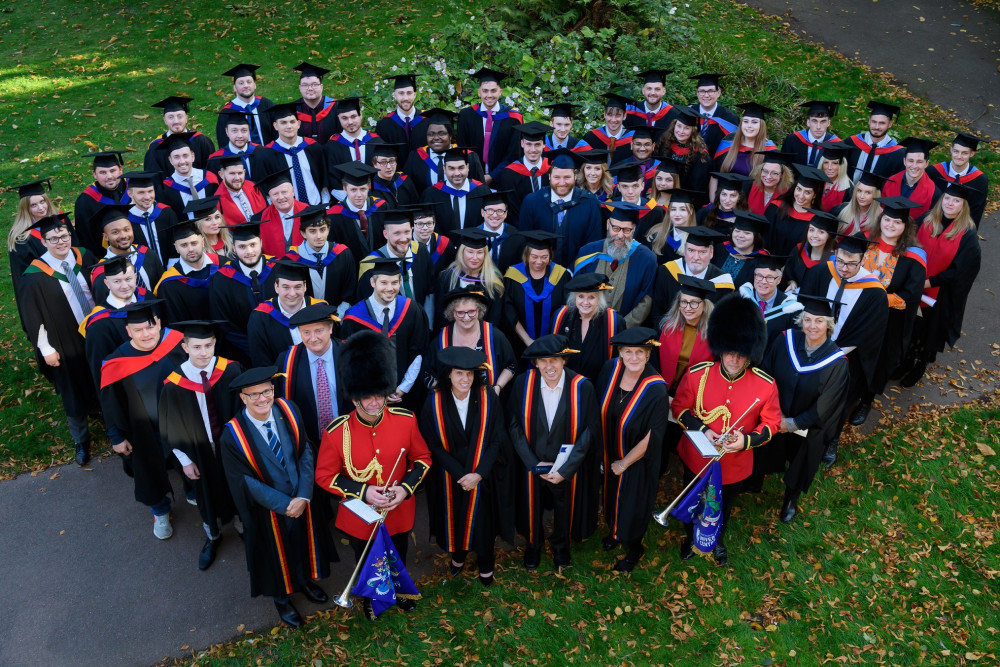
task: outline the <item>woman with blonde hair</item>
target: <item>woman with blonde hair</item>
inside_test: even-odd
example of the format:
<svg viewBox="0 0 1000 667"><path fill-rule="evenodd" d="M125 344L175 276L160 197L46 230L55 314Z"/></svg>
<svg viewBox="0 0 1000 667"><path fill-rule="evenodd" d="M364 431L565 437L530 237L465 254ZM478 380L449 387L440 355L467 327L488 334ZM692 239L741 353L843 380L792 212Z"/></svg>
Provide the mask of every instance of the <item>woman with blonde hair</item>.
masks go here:
<svg viewBox="0 0 1000 667"><path fill-rule="evenodd" d="M859 232L864 232L866 236L878 227L882 212L882 206L875 200L882 196L881 189L885 182L885 178L871 172L864 172L855 184L852 194L848 201L833 208L829 211L841 220L840 233L846 235L853 235Z"/></svg>
<svg viewBox="0 0 1000 667"><path fill-rule="evenodd" d="M15 218L8 236L8 258L15 295L16 295L21 276L34 259L40 258L46 251L41 241L41 235L30 227L45 216L58 214L45 187L51 190L51 177L9 188L10 191L17 191L19 196Z"/></svg>
<svg viewBox="0 0 1000 667"><path fill-rule="evenodd" d="M610 199L614 190L614 182L607 165L608 154L607 150L578 151L577 155L584 157L584 165L578 170L577 181L577 186L596 197L599 201L604 202Z"/></svg>
<svg viewBox="0 0 1000 667"><path fill-rule="evenodd" d="M763 216L769 204L789 190L794 182L794 175L791 167L793 154L774 151L764 151L761 163L754 167L750 174L753 182L747 195L747 202L749 210Z"/></svg>
<svg viewBox="0 0 1000 667"><path fill-rule="evenodd" d="M195 225L203 238L206 251L214 252L221 256L233 257L233 239L232 234L226 224L222 213L218 208L218 197L214 196L199 200L198 211L207 210L211 212L201 218L196 211L196 218Z"/></svg>
<svg viewBox="0 0 1000 667"><path fill-rule="evenodd" d="M457 245L455 258L449 266L442 271L438 277L435 290L435 304L444 304L445 296L454 290L471 285L477 285L489 302L485 321L499 325L504 289L503 278L491 259L487 246L490 233L478 228L454 230L450 233ZM434 329L438 330L447 324L444 317L443 306L438 306L435 316Z"/></svg>
<svg viewBox="0 0 1000 667"><path fill-rule="evenodd" d="M775 110L753 102L736 105L744 111L740 123L736 131L721 142L715 154L714 170L727 173L732 172L749 175L754 168L762 162L762 152L777 150L775 144L768 139L764 115ZM718 180L713 177L710 182L709 195L713 199Z"/></svg>
<svg viewBox="0 0 1000 667"><path fill-rule="evenodd" d="M829 142L821 144L823 150L819 163L819 169L830 179L830 183L825 184L822 200L822 209L827 212L836 206L845 202L850 198L853 184L850 179L847 157L849 147L844 142Z"/></svg>

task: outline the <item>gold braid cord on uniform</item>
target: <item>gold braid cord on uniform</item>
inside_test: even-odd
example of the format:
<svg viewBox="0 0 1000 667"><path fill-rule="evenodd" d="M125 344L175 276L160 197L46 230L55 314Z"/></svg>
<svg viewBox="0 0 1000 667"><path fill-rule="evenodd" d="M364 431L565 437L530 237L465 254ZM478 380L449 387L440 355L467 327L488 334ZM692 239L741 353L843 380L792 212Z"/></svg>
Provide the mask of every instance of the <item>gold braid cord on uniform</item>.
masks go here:
<svg viewBox="0 0 1000 667"><path fill-rule="evenodd" d="M730 426L731 412L725 405L721 405L709 411L705 411L702 400L708 377L710 371L703 373L698 388L694 411L695 416L705 424L710 425L718 418L722 417L722 433L728 431Z"/></svg>
<svg viewBox="0 0 1000 667"><path fill-rule="evenodd" d="M345 424L343 431L343 456L346 470L351 479L357 482L368 483L374 473L376 477L376 481L378 485L383 485L382 474L383 468L377 457L373 457L363 469L359 470L353 465L351 453L351 440L349 424Z"/></svg>

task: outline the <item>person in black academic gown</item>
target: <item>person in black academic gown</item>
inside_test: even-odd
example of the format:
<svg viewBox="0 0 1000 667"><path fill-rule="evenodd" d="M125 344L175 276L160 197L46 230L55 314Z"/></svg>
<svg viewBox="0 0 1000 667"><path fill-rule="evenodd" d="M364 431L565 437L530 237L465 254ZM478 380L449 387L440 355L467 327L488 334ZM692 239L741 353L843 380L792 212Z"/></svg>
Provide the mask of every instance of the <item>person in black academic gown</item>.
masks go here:
<svg viewBox="0 0 1000 667"><path fill-rule="evenodd" d="M38 258L47 251L41 242L41 234L32 225L43 217L58 213L46 189L51 190L51 178L47 178L8 188L8 191L18 191L18 201L12 225L7 237L8 253L8 262L15 299L18 295L20 278L33 260ZM18 304L20 318L20 304Z"/></svg>
<svg viewBox="0 0 1000 667"><path fill-rule="evenodd" d="M549 161L547 157L543 157L545 146L544 140L547 133L552 131L553 127L537 121L532 121L516 127L520 137L520 150L521 158L508 164L498 175L494 184L495 188L506 192L510 219L515 222L519 221L522 202L529 194L539 191L548 184Z"/></svg>
<svg viewBox="0 0 1000 667"><path fill-rule="evenodd" d="M715 155L719 145L724 138L735 131L740 123L740 116L730 109L718 103L723 91L720 79L725 75L716 73L701 73L688 78L696 82L696 94L698 102L689 106L701 119L700 132L705 141L710 155Z"/></svg>
<svg viewBox="0 0 1000 667"><path fill-rule="evenodd" d="M334 112L342 131L334 135L323 145L326 158L327 187L333 200L344 197L345 193L341 181L342 171L337 167L352 162L361 162L367 165L371 165L374 145L383 141L377 134L369 132L363 127L362 104L360 97L346 97L338 100L334 108Z"/></svg>
<svg viewBox="0 0 1000 667"><path fill-rule="evenodd" d="M274 297L261 302L250 313L247 323L247 333L252 366L260 367L274 364L277 357L289 347L301 342L297 329L290 325L290 318L301 309L322 301L307 295L309 270L302 264L284 258L276 263L274 271Z"/></svg>
<svg viewBox="0 0 1000 667"><path fill-rule="evenodd" d="M375 248L381 245L383 238L377 212L389 208L386 201L372 192L371 178L378 171L369 165L358 161L341 163L336 169L341 177L340 186L346 194L345 198L332 205L326 212L330 228L331 241L348 246L355 261L365 257Z"/></svg>
<svg viewBox="0 0 1000 667"><path fill-rule="evenodd" d="M77 198L74 205L75 239L78 243L96 256L103 255L104 250L101 244L101 232L90 228L90 223L98 209L107 204L126 204L131 203L123 176L123 153L129 151L101 151L87 154L81 157L93 159L92 173L96 182L88 186Z"/></svg>
<svg viewBox="0 0 1000 667"><path fill-rule="evenodd" d="M631 572L644 554L643 540L655 503L659 477L662 439L666 426L669 407L666 382L649 363L652 348L659 344L656 330L641 326L627 329L613 338L610 342L617 347L618 357L605 363L596 382L604 437L604 516L610 532L601 540L604 551L611 551L622 543L626 554L613 566L616 571Z"/></svg>
<svg viewBox="0 0 1000 667"><path fill-rule="evenodd" d="M785 494L780 516L783 522L790 522L797 512L797 502L801 494L808 491L818 469L827 444L836 436L844 397L849 383L849 371L845 353L829 337L834 327L831 304L827 298L801 295L805 308L797 320L798 326L786 330L769 344L762 365L763 370L772 376L777 385L782 417L780 429L769 443L755 450L753 462L754 474L784 472Z"/></svg>
<svg viewBox="0 0 1000 667"><path fill-rule="evenodd" d="M210 319L209 285L211 276L218 270L217 255L205 252L204 241L193 221L182 220L170 230L174 243L175 250L179 256L178 261L165 271L154 289L155 296L163 301L162 310L165 324L192 319Z"/></svg>
<svg viewBox="0 0 1000 667"><path fill-rule="evenodd" d="M445 155L448 149L458 147L454 142L454 122L457 114L446 109L434 108L422 112L426 119L426 144L416 148L403 163L403 172L412 178L417 192L421 194L434 183L444 182L445 176L444 164ZM485 175L481 159L478 154L470 151L467 154L469 165L469 178L482 183Z"/></svg>
<svg viewBox="0 0 1000 667"><path fill-rule="evenodd" d="M963 132L958 132L950 147L951 160L934 165L927 170L928 175L936 184L940 191L944 191L950 183L958 183L968 187L968 200L971 216L977 228L982 219L989 191L989 178L984 172L970 163L983 139Z"/></svg>
<svg viewBox="0 0 1000 667"><path fill-rule="evenodd" d="M523 234L526 241L520 262L510 267L504 277L503 314L501 320L501 327L515 345L515 353L519 358L524 349L540 336L552 333L552 316L565 302L566 297L565 286L571 276L565 267L553 262L552 258L556 235L546 232L532 231Z"/></svg>
<svg viewBox="0 0 1000 667"><path fill-rule="evenodd" d="M450 148L445 152L443 164L445 175L444 180L433 183L421 194L421 202L434 205L437 229L446 235L455 230L476 227L482 223L481 209L469 198L470 193L486 193L491 191L489 187L471 179L469 175L469 157L466 150L461 148Z"/></svg>
<svg viewBox="0 0 1000 667"><path fill-rule="evenodd" d="M324 145L335 134L339 133L341 129L334 111L336 100L324 94L322 78L331 70L306 62L302 62L292 69L299 72L299 89L301 97L294 102L298 119L301 123L298 129L299 135Z"/></svg>
<svg viewBox="0 0 1000 667"><path fill-rule="evenodd" d="M682 274L714 282L717 292L713 301L736 288L732 278L711 262L714 256L715 243L724 239L722 234L714 230L698 226L684 228L686 236L683 246L683 257L660 265L656 269L655 285L652 294L652 305L651 322L659 322L673 304L681 288L677 277Z"/></svg>
<svg viewBox="0 0 1000 667"><path fill-rule="evenodd" d="M469 551L476 552L480 583L487 587L492 584L495 559L495 537L509 510L496 479L506 480L504 457L505 421L499 399L492 388L483 384L477 371L487 362L483 352L457 346L443 349L439 355L440 368L437 389L433 391L424 404L419 422L422 434L432 456L433 468L427 483L431 537L451 555L450 572L453 577L461 574ZM506 539L513 543L513 534L511 530Z"/></svg>
<svg viewBox="0 0 1000 667"><path fill-rule="evenodd" d="M760 258L768 254L763 245L769 224L765 218L747 211L737 211L727 239L722 244L721 252L713 252L712 263L720 268L722 272L731 275L733 286L740 287L745 283L752 282L754 273Z"/></svg>
<svg viewBox="0 0 1000 667"><path fill-rule="evenodd" d="M769 233L765 246L771 254L787 256L793 252L797 243L803 239L810 222L816 211L822 211L822 199L824 184L829 182L829 178L822 172L815 168L794 164L798 176L790 189L772 201L765 210L764 215L770 224Z"/></svg>
<svg viewBox="0 0 1000 667"><path fill-rule="evenodd" d="M127 192L131 200L131 207L127 208L127 216L132 224L135 244L147 246L156 256L160 266L165 269L170 260L178 255L173 246L170 228L179 221L177 215L170 206L157 200L157 189L161 181L160 172L127 172L125 176L127 183ZM155 286L155 282L146 286L151 289Z"/></svg>
<svg viewBox="0 0 1000 667"><path fill-rule="evenodd" d="M275 140L256 150L254 154L262 172L269 175L288 168L297 201L313 205L329 202L327 167L323 145L313 139L299 136L300 122L296 112L296 103L285 103L272 106L268 111L268 115L277 136Z"/></svg>
<svg viewBox="0 0 1000 667"><path fill-rule="evenodd" d="M331 304L343 313L354 300L357 278L357 267L355 258L346 245L329 239L330 227L323 206L312 206L303 209L295 216L304 242L289 249L284 259L303 265L309 269L309 295Z"/></svg>
<svg viewBox="0 0 1000 667"><path fill-rule="evenodd" d="M162 328L153 310L156 300L150 299L126 306L126 330L130 340L110 355L102 366L100 398L108 435L115 453L124 457L125 471L133 476L135 500L151 508L154 518L154 535L159 539L168 539L173 533L170 517L172 489L167 474L167 458L159 433L159 399L166 379L185 358L181 345L183 336L180 331Z"/></svg>
<svg viewBox="0 0 1000 667"><path fill-rule="evenodd" d="M250 596L271 596L282 621L295 628L304 622L289 597L300 590L311 602L322 604L329 600L328 594L314 581L329 576L329 562L338 558L325 517L311 507L314 491L315 445L308 440L297 407L284 399L274 397L273 379L277 370L274 366L248 370L229 383L232 390L237 390L244 405L226 425L220 440L220 457L233 500L244 526L245 555L250 576Z"/></svg>
<svg viewBox="0 0 1000 667"><path fill-rule="evenodd" d="M105 263L115 258L127 255L135 268L137 285L145 289L152 289L159 281L163 273L163 267L155 253L147 245L135 243L135 227L128 217L128 207L124 205L107 205L96 214L101 220L93 222L93 227L101 229L103 241L108 248L99 261L91 270L90 280L93 286L93 295L95 303L102 303L107 296L107 288L102 278Z"/></svg>
<svg viewBox="0 0 1000 667"><path fill-rule="evenodd" d="M553 508L553 526L548 538L557 570L571 565L570 539L583 540L590 536L597 527L601 438L597 417L598 408L592 383L584 377L566 368L566 357L574 353L564 336L550 334L538 338L525 351L525 357L533 361L534 367L515 378L512 391L507 403L507 426L516 457L512 465L516 489L515 513L518 531L527 539L523 563L529 571L538 569L545 538L542 512L548 507ZM564 445L573 445L565 459L555 466Z"/></svg>
<svg viewBox="0 0 1000 667"><path fill-rule="evenodd" d="M509 210L507 196L509 192L505 190L499 190L495 192L479 192L469 197L480 204L483 222L478 228L492 235L488 239L489 254L494 265L500 273L505 273L509 267L520 262L524 247L525 239L518 228L508 222Z"/></svg>
<svg viewBox="0 0 1000 667"><path fill-rule="evenodd" d="M873 100L868 102L867 107L870 111L868 125L868 131L852 136L844 141L851 147L847 156L851 180L856 182L862 171L871 172L886 178L903 170L903 146L889 135L889 131L892 127L894 116L898 116L901 107L887 103Z"/></svg>
<svg viewBox="0 0 1000 667"><path fill-rule="evenodd" d="M223 335L219 345L219 352L243 365L250 365L250 350L247 330L250 315L259 304L274 296L275 267L276 261L271 257L263 254L260 235L260 223L250 222L228 227L232 232L234 258L225 263L209 280L209 304L211 317L221 322L219 328Z"/></svg>
<svg viewBox="0 0 1000 667"><path fill-rule="evenodd" d="M569 347L577 351L567 357L567 367L594 381L605 362L612 358L613 350L610 339L625 329L624 319L613 309L608 307L605 293L612 288L605 283L606 277L597 273L583 273L572 278L563 286L570 300L557 310L552 319L552 333L566 336Z"/></svg>
<svg viewBox="0 0 1000 667"><path fill-rule="evenodd" d="M200 552L198 564L200 570L205 570L214 562L221 539L220 526L229 522L236 514L220 459L217 454L222 428L234 415L238 401L230 389L230 383L243 372L239 364L215 354L217 337L215 323L206 320L176 323L184 336L181 346L187 357L165 380L159 402L159 432L164 449L176 457L184 474L194 487L197 505L206 535L206 541Z"/></svg>
<svg viewBox="0 0 1000 667"><path fill-rule="evenodd" d="M400 160L397 153L403 148L400 144L379 143L372 147L373 158L372 165L378 172L372 176L372 188L377 195L385 200L390 208L413 205L419 202L420 197L413 180L407 174L397 170Z"/></svg>
<svg viewBox="0 0 1000 667"><path fill-rule="evenodd" d="M498 325L502 322L504 284L502 275L494 266L487 247L491 234L479 228L456 230L451 233L457 247L454 261L437 276L434 294L435 310L432 327L437 330L445 324L442 305L446 295L455 289L471 285L477 287L489 302L484 320Z"/></svg>
<svg viewBox="0 0 1000 667"><path fill-rule="evenodd" d="M781 146L781 152L793 155L793 162L813 167L819 167L821 158L823 154L823 148L820 144L840 141L839 137L829 129L832 116L836 115L840 103L835 101L810 100L797 106L806 109L808 114L805 128L791 133L786 136Z"/></svg>
<svg viewBox="0 0 1000 667"><path fill-rule="evenodd" d="M171 207L180 220L191 216L185 215L185 208L191 201L213 196L219 185L218 176L207 170L199 168L194 165L195 154L189 142L192 133L169 134L155 149L164 155L168 165L163 175L161 190L163 201Z"/></svg>
<svg viewBox="0 0 1000 667"><path fill-rule="evenodd" d="M506 166L518 159L518 139L516 128L524 121L521 114L502 103L502 81L509 76L504 73L484 66L470 76L479 81L477 91L479 102L459 111L457 125L457 139L460 146L470 147L480 158L486 170L484 181L489 186Z"/></svg>
<svg viewBox="0 0 1000 667"><path fill-rule="evenodd" d="M401 286L400 291L403 296L413 299L421 307L434 289L433 263L427 250L424 246L412 240L413 221L412 214L408 211L389 211L378 216L385 244L376 249L361 261L358 270L358 283L356 300L363 300L372 294L372 286L370 280L373 261L380 258L397 260L400 271Z"/></svg>
<svg viewBox="0 0 1000 667"><path fill-rule="evenodd" d="M89 280L90 270L95 262L93 255L85 249L73 247L70 223L65 213L43 217L32 226L39 231L45 252L30 263L20 280L18 298L25 328L40 372L53 386L60 397L75 447L77 465L85 465L90 459L90 438L87 421L88 409L93 401L93 385L86 360L84 339L78 328L94 306Z"/></svg>
<svg viewBox="0 0 1000 667"><path fill-rule="evenodd" d="M400 165L406 164L409 155L427 143L427 112L421 113L415 108L416 88L415 80L419 75L408 73L400 73L385 77L394 80L392 97L396 105L394 110L379 120L376 125L376 133L385 142L398 145L398 159Z"/></svg>
<svg viewBox="0 0 1000 667"><path fill-rule="evenodd" d="M274 139L273 130L265 112L274 104L270 99L255 94L257 89L256 72L261 66L241 63L224 72L222 76L230 76L233 80L232 88L235 96L223 106L221 110L242 112L246 117L250 126L250 142L259 145L263 145ZM224 146L227 140L225 129L225 114L220 114L216 127L216 143L220 146Z"/></svg>
<svg viewBox="0 0 1000 667"><path fill-rule="evenodd" d="M156 150L158 145L167 137L173 134L184 133L189 134L188 140L195 157L193 165L204 170L207 166L209 157L215 150L212 140L197 130L193 132L188 129L188 105L195 100L186 96L169 96L152 105L153 108L162 109L163 121L167 131L155 138L149 145L145 154L143 168L145 172L159 172L163 174L169 173L171 169L163 153Z"/></svg>
<svg viewBox="0 0 1000 667"><path fill-rule="evenodd" d="M594 150L606 150L608 154L608 164L615 164L626 160L632 156L631 146L632 134L623 124L626 117L626 111L629 106L634 106L634 101L616 93L611 92L601 95L605 100L605 105L603 111L604 125L592 129L585 134L583 140Z"/></svg>

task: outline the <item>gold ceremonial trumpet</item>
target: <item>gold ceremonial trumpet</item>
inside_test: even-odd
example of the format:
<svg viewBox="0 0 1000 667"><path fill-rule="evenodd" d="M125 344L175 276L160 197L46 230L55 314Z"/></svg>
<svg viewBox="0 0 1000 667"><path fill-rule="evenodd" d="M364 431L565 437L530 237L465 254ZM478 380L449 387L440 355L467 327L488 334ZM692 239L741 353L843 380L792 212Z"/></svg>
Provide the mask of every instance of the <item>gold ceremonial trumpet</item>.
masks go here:
<svg viewBox="0 0 1000 667"><path fill-rule="evenodd" d="M706 464L668 506L661 511L653 514L654 520L662 526L666 527L668 524L668 517L670 512L676 505L688 492L695 483L713 462L719 461L729 451L723 450L718 456L710 459ZM757 397L752 404L747 409L736 421L731 424L730 428L717 439L715 444L720 447L724 446L729 440L736 436L736 425L761 401Z"/></svg>
<svg viewBox="0 0 1000 667"><path fill-rule="evenodd" d="M344 608L349 608L353 607L353 603L350 598L350 591L355 585L361 569L366 559L367 554L379 527L384 521L389 511L388 509L380 510L381 518L377 520L373 526L372 532L363 550L360 555L358 562L348 582L342 591L333 601L337 606ZM396 468L405 451L405 447L400 452L383 488L380 492L385 496Z"/></svg>

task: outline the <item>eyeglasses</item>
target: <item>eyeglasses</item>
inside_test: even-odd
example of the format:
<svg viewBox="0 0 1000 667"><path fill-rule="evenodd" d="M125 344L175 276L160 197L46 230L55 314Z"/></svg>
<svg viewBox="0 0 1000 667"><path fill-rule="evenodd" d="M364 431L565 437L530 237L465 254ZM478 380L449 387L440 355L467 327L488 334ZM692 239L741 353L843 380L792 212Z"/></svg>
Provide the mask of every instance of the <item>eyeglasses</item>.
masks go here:
<svg viewBox="0 0 1000 667"><path fill-rule="evenodd" d="M704 95L713 94L719 90L714 87L712 88L701 88L697 89L697 95Z"/></svg>
<svg viewBox="0 0 1000 667"><path fill-rule="evenodd" d="M507 214L507 208L501 209L483 209L485 216L490 217L501 217Z"/></svg>
<svg viewBox="0 0 1000 667"><path fill-rule="evenodd" d="M54 244L70 242L71 240L71 234L63 234L58 236L51 236L45 238L48 243Z"/></svg>
<svg viewBox="0 0 1000 667"><path fill-rule="evenodd" d="M624 227L609 223L610 229L613 234L621 234L625 236L631 236L634 230L634 227Z"/></svg>
<svg viewBox="0 0 1000 667"><path fill-rule="evenodd" d="M319 83L300 83L300 88L312 89L315 88L321 88L323 84Z"/></svg>
<svg viewBox="0 0 1000 667"><path fill-rule="evenodd" d="M426 221L422 222L414 222L414 227L426 228L425 227L433 228L435 223L432 221Z"/></svg>
<svg viewBox="0 0 1000 667"><path fill-rule="evenodd" d="M450 132L443 130L439 131L427 131L426 134L427 137L445 137L450 136Z"/></svg>
<svg viewBox="0 0 1000 667"><path fill-rule="evenodd" d="M458 311L453 311L453 315L457 318L464 319L471 319L478 316L479 310L475 309L474 310Z"/></svg>
<svg viewBox="0 0 1000 667"><path fill-rule="evenodd" d="M772 284L776 282L781 276L768 276L756 273L754 275L754 280L757 281L768 284Z"/></svg>
<svg viewBox="0 0 1000 667"><path fill-rule="evenodd" d="M834 261L836 265L841 267L848 268L855 268L861 265L861 261L848 262L836 257Z"/></svg>
<svg viewBox="0 0 1000 667"><path fill-rule="evenodd" d="M397 164L397 158L383 158L374 161L374 166L379 167L384 167Z"/></svg>
<svg viewBox="0 0 1000 667"><path fill-rule="evenodd" d="M690 310L697 308L703 304L703 300L680 300L679 305L681 309Z"/></svg>
<svg viewBox="0 0 1000 667"><path fill-rule="evenodd" d="M762 170L761 173L762 176L775 177L780 177L782 171L778 170L774 171L768 170Z"/></svg>
<svg viewBox="0 0 1000 667"><path fill-rule="evenodd" d="M273 387L259 392L241 392L243 396L247 397L250 401L255 401L262 398L269 398L273 397L274 393Z"/></svg>

